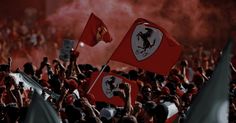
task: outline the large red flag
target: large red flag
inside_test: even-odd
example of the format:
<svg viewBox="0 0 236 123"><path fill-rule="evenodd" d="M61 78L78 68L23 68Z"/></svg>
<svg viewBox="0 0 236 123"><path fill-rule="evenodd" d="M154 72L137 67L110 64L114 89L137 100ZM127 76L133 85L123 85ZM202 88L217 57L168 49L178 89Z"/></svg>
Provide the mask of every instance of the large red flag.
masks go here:
<svg viewBox="0 0 236 123"><path fill-rule="evenodd" d="M110 42L112 41L112 39L105 24L104 24L102 20L92 13L89 18L87 23L81 35L80 40L81 41L90 46L92 46L96 45L99 41Z"/></svg>
<svg viewBox="0 0 236 123"><path fill-rule="evenodd" d="M180 55L181 49L181 45L173 38L171 36L164 28L149 21L141 18L138 18L131 27L128 32L123 39L118 47L113 54L110 59L118 61L132 65L146 70L164 75L168 74L168 73L171 68L177 61Z"/></svg>
<svg viewBox="0 0 236 123"><path fill-rule="evenodd" d="M120 84L123 83L129 83L131 86L131 104L134 105L135 103L136 97L138 93L138 88L137 84L133 81L131 81L123 77L116 75L112 73L102 73L95 84L91 89L89 93L94 95L96 101L100 101L112 104L118 106L124 106L124 102L123 101L120 97L116 96L113 95L113 92L116 91L122 90ZM94 81L98 75L98 73L96 72L92 74L92 81Z"/></svg>

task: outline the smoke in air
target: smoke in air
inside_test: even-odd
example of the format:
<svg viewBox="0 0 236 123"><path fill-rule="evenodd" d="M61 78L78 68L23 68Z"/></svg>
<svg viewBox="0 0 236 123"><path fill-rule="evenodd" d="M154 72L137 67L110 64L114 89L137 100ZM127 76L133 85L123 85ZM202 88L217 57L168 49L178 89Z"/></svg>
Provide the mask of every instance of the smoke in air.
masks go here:
<svg viewBox="0 0 236 123"><path fill-rule="evenodd" d="M196 45L200 43L213 47L219 45L226 40L231 27L236 23L232 16L236 11L233 7L236 3L232 0L228 0L227 2L213 0L167 0L131 0L76 0L62 6L55 13L48 17L48 20L54 24L55 26L72 32L76 41L78 40L85 25L89 17L92 12L103 20L113 38L113 42L109 44L102 42L92 48L85 45L84 47L79 47L80 55L78 63L89 63L95 65L102 65L108 60L111 54L118 45L136 18L145 18L163 27L175 37L178 42L185 46L191 44ZM224 2L224 4L220 3Z"/></svg>

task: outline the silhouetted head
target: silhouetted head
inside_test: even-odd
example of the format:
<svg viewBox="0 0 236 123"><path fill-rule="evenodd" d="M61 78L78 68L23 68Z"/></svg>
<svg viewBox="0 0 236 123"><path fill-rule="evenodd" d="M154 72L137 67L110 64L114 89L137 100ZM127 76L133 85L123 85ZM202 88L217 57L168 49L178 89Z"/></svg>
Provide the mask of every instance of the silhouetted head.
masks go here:
<svg viewBox="0 0 236 123"><path fill-rule="evenodd" d="M23 67L24 67L24 72L29 75L34 75L35 72L33 66L31 62L26 62L28 63L25 63Z"/></svg>

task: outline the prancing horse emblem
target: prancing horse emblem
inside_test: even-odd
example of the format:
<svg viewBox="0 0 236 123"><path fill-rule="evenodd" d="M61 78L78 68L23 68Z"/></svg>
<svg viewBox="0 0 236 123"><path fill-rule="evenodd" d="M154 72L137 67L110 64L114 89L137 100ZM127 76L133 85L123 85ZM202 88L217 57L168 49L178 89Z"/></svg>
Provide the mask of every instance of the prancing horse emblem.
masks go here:
<svg viewBox="0 0 236 123"><path fill-rule="evenodd" d="M103 92L108 98L112 98L113 97L113 93L114 91L118 91L119 89L119 84L122 83L122 79L111 75L109 75L105 76L102 80L102 88Z"/></svg>
<svg viewBox="0 0 236 123"><path fill-rule="evenodd" d="M96 39L97 42L103 40L103 35L104 37L105 33L107 33L107 29L103 26L101 26L97 28Z"/></svg>
<svg viewBox="0 0 236 123"><path fill-rule="evenodd" d="M140 31L137 35L138 39L139 42L140 40L140 36L143 42L143 45L142 46L138 46L138 48L142 48L144 50L141 52L144 52L148 49L153 47L155 43L155 39L156 40L155 38L152 42L152 45L150 42L148 38L151 37L151 36L153 32L153 30L149 28L146 28L144 29L148 31L144 33Z"/></svg>
<svg viewBox="0 0 236 123"><path fill-rule="evenodd" d="M156 51L160 44L163 36L163 34L159 29L142 24L135 26L132 36L131 40L132 48L133 52L135 56L138 61L141 61L149 57Z"/></svg>

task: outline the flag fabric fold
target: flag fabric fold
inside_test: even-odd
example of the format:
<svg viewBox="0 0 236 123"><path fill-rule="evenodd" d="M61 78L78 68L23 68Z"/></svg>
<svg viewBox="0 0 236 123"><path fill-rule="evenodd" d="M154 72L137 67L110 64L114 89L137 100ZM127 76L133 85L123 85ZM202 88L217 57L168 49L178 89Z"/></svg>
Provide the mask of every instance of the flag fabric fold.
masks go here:
<svg viewBox="0 0 236 123"><path fill-rule="evenodd" d="M25 120L25 122L23 123L60 123L59 118L56 112L49 103L44 100L36 91L34 91L31 103L28 110Z"/></svg>
<svg viewBox="0 0 236 123"><path fill-rule="evenodd" d="M229 41L224 50L219 62L218 63L214 71L212 76L209 81L208 80L202 89L201 89L199 93L190 107L189 111L187 112L187 116L184 122L185 123L228 123L229 103L229 92L230 74L231 76L230 69L230 58L232 46L233 41Z"/></svg>
<svg viewBox="0 0 236 123"><path fill-rule="evenodd" d="M90 92L89 93L94 95L96 101L99 101L109 103L118 106L124 106L124 103L122 99L113 93L116 91L122 91L121 83L126 83L130 84L131 88L131 104L134 105L135 103L136 97L138 93L138 87L136 83L125 78L121 76L116 75L112 73L107 73L103 72L99 77L94 86L92 87ZM94 81L98 75L98 72L96 72L92 74L92 81Z"/></svg>
<svg viewBox="0 0 236 123"><path fill-rule="evenodd" d="M181 51L181 46L164 28L149 21L141 18L138 18L133 24L127 33L124 37L117 49L115 50L110 59L128 64L153 72L158 73L163 75L167 75L170 70L177 61L180 55Z"/></svg>
<svg viewBox="0 0 236 123"><path fill-rule="evenodd" d="M81 41L86 44L93 47L94 46L100 41L103 41L107 43L107 42L111 42L112 40L112 39L108 30L106 26L102 20L95 15L96 14L91 13L91 14L83 31L80 37L80 40L78 41Z"/></svg>
<svg viewBox="0 0 236 123"><path fill-rule="evenodd" d="M16 84L20 84L18 83L22 82L24 87L22 87L26 90L30 90L31 88L35 90L36 91L38 92L36 93L42 94L43 90L45 91L46 97L44 98L48 98L50 96L54 99L58 100L60 96L60 95L57 94L52 91L47 90L43 89L43 87L37 82L33 79L28 76L28 75L23 72L20 71L19 73L11 73L8 75L12 76L16 83Z"/></svg>

